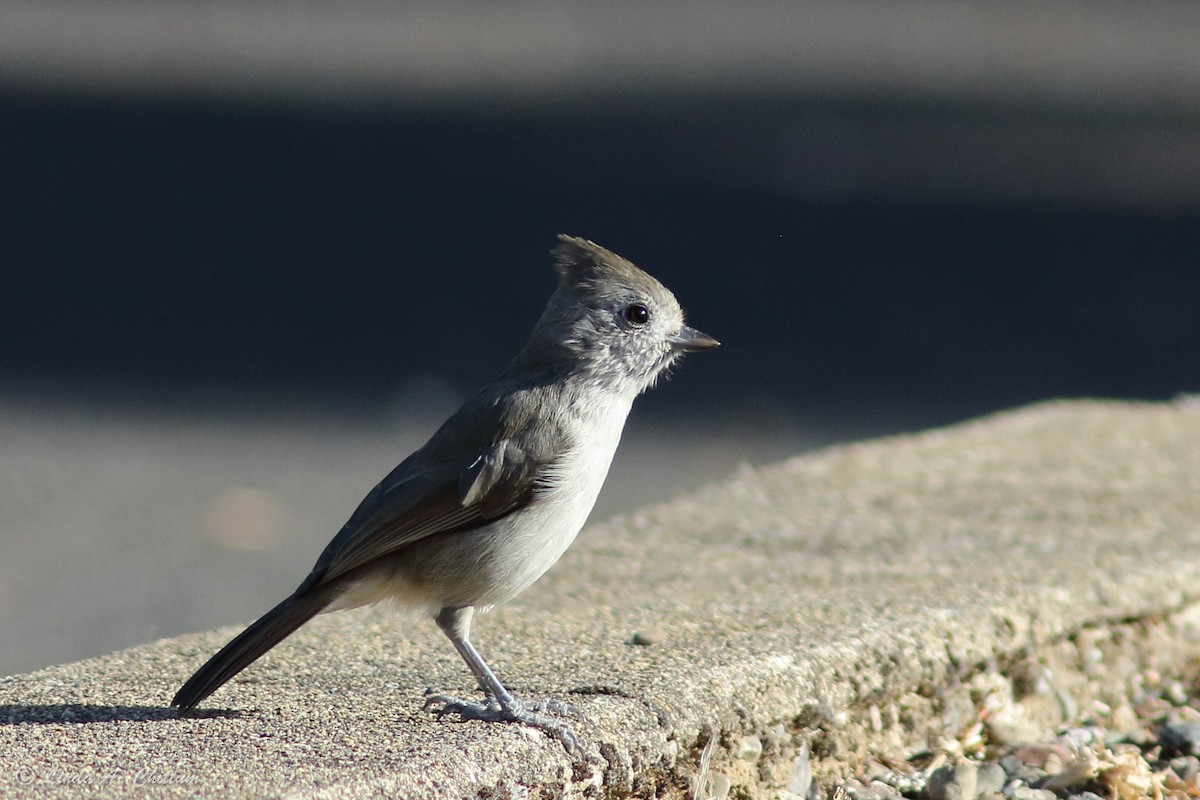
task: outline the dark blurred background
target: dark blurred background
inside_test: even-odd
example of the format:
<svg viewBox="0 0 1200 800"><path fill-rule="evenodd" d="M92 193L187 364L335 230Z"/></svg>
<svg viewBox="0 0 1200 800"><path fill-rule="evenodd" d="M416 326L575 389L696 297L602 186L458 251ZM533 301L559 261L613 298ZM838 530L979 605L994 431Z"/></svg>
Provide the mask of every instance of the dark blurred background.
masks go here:
<svg viewBox="0 0 1200 800"><path fill-rule="evenodd" d="M721 351L689 359L669 382L641 400L597 514L602 517L819 444L952 422L985 411L1062 395L1162 399L1200 387L1200 7L1187 2L1069 4L836 0L792 3L512 3L0 1L0 675L256 615L292 588L371 483L423 439L462 396L504 368L553 288L547 253L559 231L590 237L643 265L676 291L694 324L724 341Z"/></svg>

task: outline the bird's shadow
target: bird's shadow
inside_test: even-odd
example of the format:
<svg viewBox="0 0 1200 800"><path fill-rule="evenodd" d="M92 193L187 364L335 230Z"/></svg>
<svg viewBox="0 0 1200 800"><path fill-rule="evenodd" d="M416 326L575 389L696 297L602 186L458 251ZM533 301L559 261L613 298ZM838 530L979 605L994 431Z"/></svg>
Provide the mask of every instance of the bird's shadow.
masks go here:
<svg viewBox="0 0 1200 800"><path fill-rule="evenodd" d="M0 725L43 724L83 724L122 721L151 722L183 719L236 718L243 716L241 712L229 710L205 710L182 713L175 707L131 705L103 705L67 703L63 704L0 704Z"/></svg>

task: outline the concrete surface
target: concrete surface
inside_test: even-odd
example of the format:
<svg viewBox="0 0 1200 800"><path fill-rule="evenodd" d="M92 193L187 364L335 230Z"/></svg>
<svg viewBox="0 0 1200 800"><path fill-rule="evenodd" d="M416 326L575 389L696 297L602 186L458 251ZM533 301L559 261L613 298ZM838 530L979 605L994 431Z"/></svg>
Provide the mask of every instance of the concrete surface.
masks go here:
<svg viewBox="0 0 1200 800"><path fill-rule="evenodd" d="M430 621L375 609L317 619L211 698L200 718L178 719L165 706L175 689L235 628L165 640L99 658L0 680L0 795L194 797L424 797L691 796L704 743L714 741L706 765L752 796L783 796L800 765L826 781L855 768L871 751L941 747L980 709L979 678L996 675L1019 685L1013 666L1107 632L1108 646L1089 649L1090 659L1163 662L1154 643L1195 646L1194 611L1200 596L1200 409L1184 400L1171 405L1081 402L1045 404L926 434L836 448L767 468L748 468L726 483L589 528L556 568L515 602L477 621L477 643L515 693L567 697L587 715L576 727L588 753L574 765L557 743L521 727L434 720L420 712L424 690L470 691L467 671Z"/></svg>

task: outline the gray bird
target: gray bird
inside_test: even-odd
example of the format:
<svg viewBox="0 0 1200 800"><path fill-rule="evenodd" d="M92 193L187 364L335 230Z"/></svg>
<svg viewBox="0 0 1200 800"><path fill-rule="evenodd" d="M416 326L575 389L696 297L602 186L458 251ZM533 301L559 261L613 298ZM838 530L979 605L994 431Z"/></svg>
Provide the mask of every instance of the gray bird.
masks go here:
<svg viewBox="0 0 1200 800"><path fill-rule="evenodd" d="M557 701L524 702L513 697L484 662L468 637L474 612L509 600L545 573L567 549L588 517L607 474L633 400L683 353L717 347L718 341L686 325L677 299L659 281L619 256L587 240L563 235L555 251L558 285L531 336L501 377L468 400L423 446L403 461L367 495L294 593L247 628L205 663L176 694L171 704L188 711L318 613L356 607L388 599L434 611L436 621L467 664L485 695L482 703L437 694L425 706L466 719L523 723L554 735L569 752L579 748L576 737L556 715L578 715L570 705Z"/></svg>

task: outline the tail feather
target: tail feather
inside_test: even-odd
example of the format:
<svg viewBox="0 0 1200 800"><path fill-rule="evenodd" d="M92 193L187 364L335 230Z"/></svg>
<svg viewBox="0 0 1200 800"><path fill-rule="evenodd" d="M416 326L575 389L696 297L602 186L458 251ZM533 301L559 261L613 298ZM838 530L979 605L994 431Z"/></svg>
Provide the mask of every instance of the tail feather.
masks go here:
<svg viewBox="0 0 1200 800"><path fill-rule="evenodd" d="M185 683L172 700L172 704L187 712L326 607L332 598L332 592L311 591L301 594L294 594L269 611L227 644L211 658Z"/></svg>

